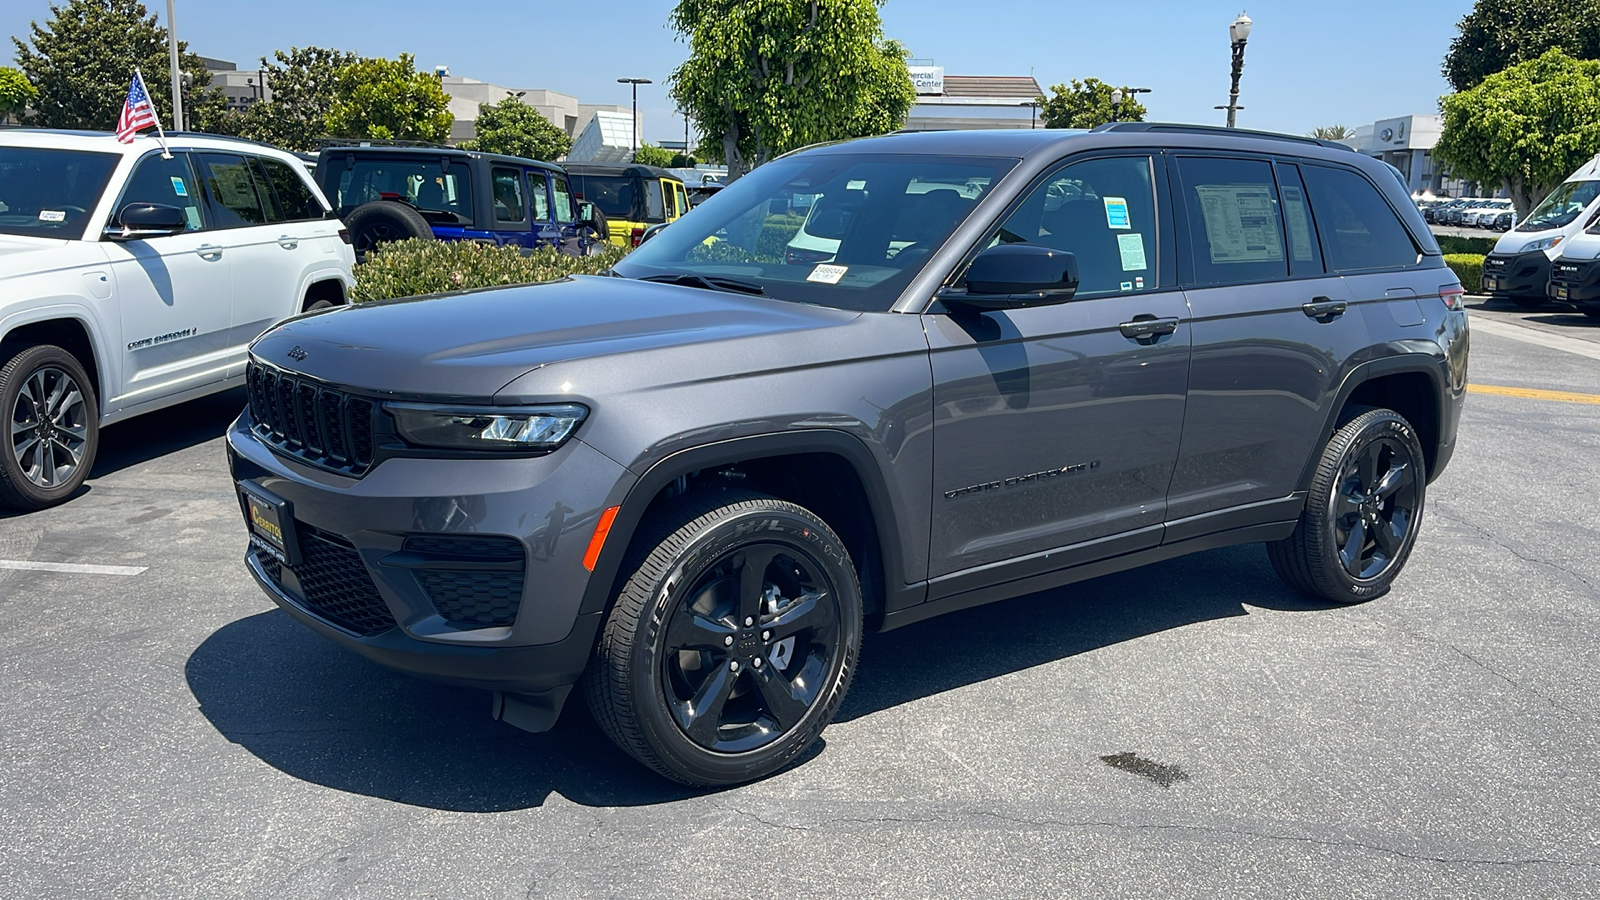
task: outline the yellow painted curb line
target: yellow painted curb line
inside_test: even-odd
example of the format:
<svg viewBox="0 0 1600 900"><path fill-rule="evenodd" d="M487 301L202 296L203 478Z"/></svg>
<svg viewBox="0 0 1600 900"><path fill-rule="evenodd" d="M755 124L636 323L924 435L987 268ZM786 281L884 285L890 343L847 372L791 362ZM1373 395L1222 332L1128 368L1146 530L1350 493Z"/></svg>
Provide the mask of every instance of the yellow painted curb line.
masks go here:
<svg viewBox="0 0 1600 900"><path fill-rule="evenodd" d="M1469 393L1474 393L1542 400L1600 405L1600 395L1570 392L1534 389L1486 385L1470 384L1467 389Z"/></svg>

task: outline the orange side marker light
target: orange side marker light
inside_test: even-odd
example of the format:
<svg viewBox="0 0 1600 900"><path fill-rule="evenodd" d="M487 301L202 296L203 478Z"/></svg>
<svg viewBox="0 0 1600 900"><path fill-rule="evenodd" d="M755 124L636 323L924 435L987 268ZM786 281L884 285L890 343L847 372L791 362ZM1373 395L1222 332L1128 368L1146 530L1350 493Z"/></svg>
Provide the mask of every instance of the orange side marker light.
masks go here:
<svg viewBox="0 0 1600 900"><path fill-rule="evenodd" d="M614 506L604 510L599 517L595 530L582 561L584 568L592 572L595 566L620 507Z"/></svg>

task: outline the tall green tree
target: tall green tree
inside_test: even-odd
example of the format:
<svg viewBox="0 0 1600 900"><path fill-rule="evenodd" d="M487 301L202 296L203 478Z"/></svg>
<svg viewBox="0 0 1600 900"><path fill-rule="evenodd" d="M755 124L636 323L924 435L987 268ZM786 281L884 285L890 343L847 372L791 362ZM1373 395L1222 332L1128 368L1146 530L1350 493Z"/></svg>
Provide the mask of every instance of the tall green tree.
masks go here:
<svg viewBox="0 0 1600 900"><path fill-rule="evenodd" d="M325 124L329 134L334 137L423 141L441 143L448 140L453 119L448 107L449 98L435 75L415 71L413 55L402 53L398 59L371 58L359 60L340 69L335 80L339 94L326 115Z"/></svg>
<svg viewBox="0 0 1600 900"><path fill-rule="evenodd" d="M1535 59L1551 49L1559 49L1574 57L1588 59L1600 57L1600 0L1477 0L1472 9L1457 25L1458 35L1453 39L1442 66L1444 77L1456 92L1470 89L1489 76L1516 64Z"/></svg>
<svg viewBox="0 0 1600 900"><path fill-rule="evenodd" d="M167 33L139 0L70 0L64 5L51 5L52 17L44 24L30 22L31 40L12 37L16 64L38 92L27 123L43 127L112 130L123 108L135 67L141 68L157 113L164 125L171 124ZM221 91L210 88L211 78L197 54L186 53L186 43L180 42L180 70L186 77L184 108L187 127L215 127L226 120L226 101Z"/></svg>
<svg viewBox="0 0 1600 900"><path fill-rule="evenodd" d="M1058 84L1051 87L1049 95L1038 98L1041 119L1046 128L1063 128L1088 129L1114 121L1112 97L1114 86L1093 77L1080 81L1075 79L1069 84ZM1116 121L1143 121L1148 111L1137 99L1137 95L1127 94L1115 116Z"/></svg>
<svg viewBox="0 0 1600 900"><path fill-rule="evenodd" d="M668 167L674 162L674 153L656 145L642 144L634 154L633 161L638 164L661 167Z"/></svg>
<svg viewBox="0 0 1600 900"><path fill-rule="evenodd" d="M1455 177L1504 188L1512 199L1519 219L1526 217L1536 202L1566 178L1577 167L1600 152L1600 60L1575 60L1553 49L1538 58L1489 76L1474 88L1442 98L1443 132L1434 152Z"/></svg>
<svg viewBox="0 0 1600 900"><path fill-rule="evenodd" d="M0 67L0 123L5 123L14 115L20 117L26 108L38 95L37 91L20 70L10 67Z"/></svg>
<svg viewBox="0 0 1600 900"><path fill-rule="evenodd" d="M328 134L326 120L334 104L340 98L339 74L359 59L354 53L317 47L292 48L287 52L276 50L273 61L261 58L263 79L271 96L269 100L255 102L242 113L239 132L242 136L298 151L315 151L319 140Z"/></svg>
<svg viewBox="0 0 1600 900"><path fill-rule="evenodd" d="M555 161L567 153L571 146L571 137L535 109L515 97L508 97L497 104L479 104L475 139L463 142L459 146L466 149L546 161Z"/></svg>
<svg viewBox="0 0 1600 900"><path fill-rule="evenodd" d="M679 0L668 21L689 42L690 56L671 76L671 97L693 117L703 138L700 154L726 162L730 181L779 154L811 143L886 133L900 127L916 98L901 45L883 38L879 10L882 0Z"/></svg>

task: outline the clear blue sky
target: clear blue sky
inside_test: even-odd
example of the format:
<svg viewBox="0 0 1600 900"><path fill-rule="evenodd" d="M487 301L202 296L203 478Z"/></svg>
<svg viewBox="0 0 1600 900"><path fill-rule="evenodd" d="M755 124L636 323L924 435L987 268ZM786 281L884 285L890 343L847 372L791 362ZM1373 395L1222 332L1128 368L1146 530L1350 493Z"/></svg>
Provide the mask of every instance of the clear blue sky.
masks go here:
<svg viewBox="0 0 1600 900"><path fill-rule="evenodd" d="M415 0L177 0L178 35L200 54L237 61L243 69L279 47L318 45L388 56L411 51L422 69L448 63L453 73L509 86L553 89L593 103L628 103L627 86L614 83L618 76L650 77L658 83L640 89L646 140L682 139L682 127L661 85L688 50L665 25L671 0L611 0L607 2L440 3ZM882 11L886 35L904 43L916 58L931 58L951 75L1035 75L1043 86L1085 77L1154 89L1142 98L1156 120L1220 124L1228 87L1228 24L1240 10L1239 0L1149 0L1145 2L1075 2L1059 0L888 0ZM1437 98L1448 89L1438 70L1456 23L1470 8L1472 0L1256 0L1245 7L1255 21L1241 91L1240 126L1301 133L1319 125L1341 123L1352 127L1390 116L1436 112ZM0 5L0 32L25 36L30 20L50 17L48 0L8 0ZM152 11L164 16L164 0L145 0ZM0 59L13 55L8 41Z"/></svg>

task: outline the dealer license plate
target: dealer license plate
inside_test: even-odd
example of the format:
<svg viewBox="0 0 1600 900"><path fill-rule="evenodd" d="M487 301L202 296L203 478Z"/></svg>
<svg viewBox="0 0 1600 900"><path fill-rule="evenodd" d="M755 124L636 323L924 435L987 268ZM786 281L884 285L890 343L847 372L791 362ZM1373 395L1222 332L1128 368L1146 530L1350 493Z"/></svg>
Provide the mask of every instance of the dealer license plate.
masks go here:
<svg viewBox="0 0 1600 900"><path fill-rule="evenodd" d="M292 565L294 561L294 539L292 527L293 520L287 502L251 485L241 483L240 490L242 505L252 543L263 549L283 563Z"/></svg>
<svg viewBox="0 0 1600 900"><path fill-rule="evenodd" d="M1488 292L1494 292L1499 290L1499 283L1498 279L1492 278L1484 278L1484 289Z"/></svg>

